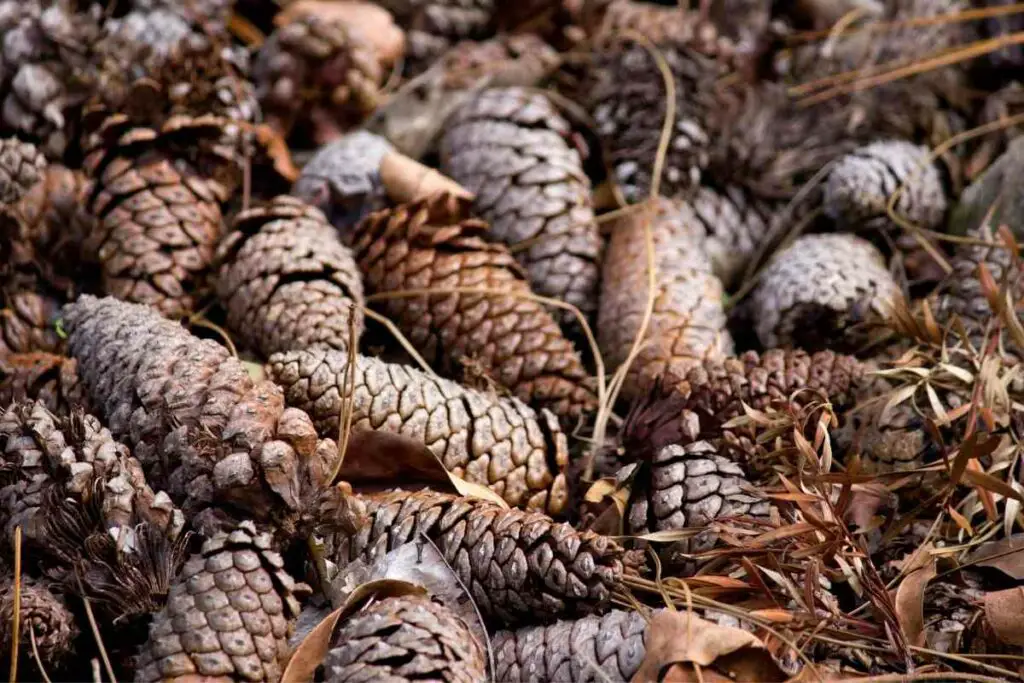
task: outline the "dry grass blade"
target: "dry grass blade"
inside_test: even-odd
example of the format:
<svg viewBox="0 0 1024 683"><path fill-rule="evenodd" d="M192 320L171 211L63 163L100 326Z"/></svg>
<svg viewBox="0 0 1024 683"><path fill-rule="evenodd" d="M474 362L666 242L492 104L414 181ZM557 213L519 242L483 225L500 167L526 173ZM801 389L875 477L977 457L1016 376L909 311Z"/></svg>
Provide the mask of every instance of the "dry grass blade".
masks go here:
<svg viewBox="0 0 1024 683"><path fill-rule="evenodd" d="M22 548L22 530L20 525L15 528L14 537L14 592L13 611L11 629L11 656L9 675L9 682L13 683L17 681L20 632Z"/></svg>
<svg viewBox="0 0 1024 683"><path fill-rule="evenodd" d="M32 649L33 657L39 672L44 682L45 683L51 683L51 680L48 675L45 667L41 659L38 648L34 625L29 624L29 630L30 642Z"/></svg>
<svg viewBox="0 0 1024 683"><path fill-rule="evenodd" d="M339 419L339 432L337 442L338 457L330 475L325 482L328 486L333 485L334 481L342 467L349 442L354 411L354 401L356 354L356 347L357 343L354 316L349 316L348 329L349 336L347 354L347 362L344 394L342 398Z"/></svg>
<svg viewBox="0 0 1024 683"><path fill-rule="evenodd" d="M76 572L75 577L89 624L103 664L111 683L117 683L116 677L92 608L91 603L83 586L81 576Z"/></svg>
<svg viewBox="0 0 1024 683"><path fill-rule="evenodd" d="M394 323L388 318L368 308L363 307L363 311L364 315L381 324L387 329L410 356L420 367L423 371L436 378L437 376L433 369L426 361Z"/></svg>

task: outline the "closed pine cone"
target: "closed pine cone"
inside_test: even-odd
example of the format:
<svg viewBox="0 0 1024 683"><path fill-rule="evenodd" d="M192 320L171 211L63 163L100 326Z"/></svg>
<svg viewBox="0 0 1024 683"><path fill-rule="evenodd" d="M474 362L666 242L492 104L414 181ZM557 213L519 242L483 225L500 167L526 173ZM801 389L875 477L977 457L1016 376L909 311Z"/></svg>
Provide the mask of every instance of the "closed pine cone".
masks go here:
<svg viewBox="0 0 1024 683"><path fill-rule="evenodd" d="M351 251L339 241L337 233L320 211L292 197L278 196L267 205L239 213L217 252L216 292L226 312L228 328L249 346L265 356L277 352L321 345L343 350L358 342L363 330L363 301L362 282Z"/></svg>
<svg viewBox="0 0 1024 683"><path fill-rule="evenodd" d="M596 408L596 397L585 385L588 376L572 344L566 339L552 316L540 303L524 297L531 291L513 256L503 246L486 242L487 224L469 217L469 201L445 194L369 215L352 235L356 257L369 288L379 293L423 289L438 290L436 294L387 299L384 309L430 363L452 365L468 360L478 364L495 380L534 408L547 408L564 420L572 421ZM444 290L458 288L489 290L487 294Z"/></svg>
<svg viewBox="0 0 1024 683"><path fill-rule="evenodd" d="M18 290L4 297L6 306L0 310L0 355L15 353L42 352L59 352L63 345L63 341L57 333L54 323L60 311L60 303L50 296L29 290Z"/></svg>
<svg viewBox="0 0 1024 683"><path fill-rule="evenodd" d="M737 47L721 35L714 25L699 11L686 8L680 5L668 7L642 0L599 0L584 3L582 19L583 26L592 39L598 42L613 42L621 38L624 32L630 31L638 33L662 48L690 46L709 56L730 57Z"/></svg>
<svg viewBox="0 0 1024 683"><path fill-rule="evenodd" d="M34 637L39 659L50 672L66 663L74 653L75 641L80 631L74 615L69 609L62 595L50 581L35 578L22 574L20 586L20 626L18 651L21 662L19 672L24 672L26 668L35 675L40 675L32 655L33 647L32 634ZM0 620L5 626L0 632L0 647L4 653L4 662L10 662L6 655L11 652L15 594L13 573L7 570L0 579Z"/></svg>
<svg viewBox="0 0 1024 683"><path fill-rule="evenodd" d="M724 293L721 281L712 273L712 267L694 225L686 219L693 217L677 203L659 199L621 221L614 227L604 266L598 333L598 342L610 369L622 364L627 358L640 330L649 302L648 256L645 225L650 231L653 250L651 255L656 285L652 312L643 346L631 366L622 390L625 397L633 396L653 379L667 372L681 375L704 360L723 357L732 353L732 340L726 328L726 316L722 305Z"/></svg>
<svg viewBox="0 0 1024 683"><path fill-rule="evenodd" d="M324 659L319 680L329 683L354 683L358 681L384 680L395 683L429 680L444 681L448 683L474 683L487 679L487 659L483 648L469 627L456 613L423 595L414 594L386 598L373 602L338 624L332 638L332 645Z"/></svg>
<svg viewBox="0 0 1024 683"><path fill-rule="evenodd" d="M287 641L300 608L297 598L305 587L294 582L284 569L281 555L273 550L270 535L258 533L251 522L244 522L229 533L220 533L204 543L200 552L190 557L171 588L166 606L154 615L147 640L140 652L136 681L150 682L199 678L212 681L278 681L290 652Z"/></svg>
<svg viewBox="0 0 1024 683"><path fill-rule="evenodd" d="M253 77L264 113L272 124L286 135L298 125L313 123L324 134L356 125L378 106L384 70L372 45L364 41L358 33L350 31L346 22L318 16L311 12L301 14L275 30L258 52L253 67Z"/></svg>
<svg viewBox="0 0 1024 683"><path fill-rule="evenodd" d="M327 539L328 556L341 567L360 558L370 561L423 534L433 542L469 592L484 618L495 624L507 626L582 615L605 610L625 568L625 551L611 539L586 531L578 531L567 524L554 522L544 514L504 508L487 501L424 490L415 492L399 491L363 496L370 518L354 535L338 534Z"/></svg>
<svg viewBox="0 0 1024 683"><path fill-rule="evenodd" d="M301 410L285 408L283 392L270 381L253 381L242 363L219 344L194 337L180 326L159 316L152 308L84 295L62 311L69 336L69 353L78 360L80 375L94 405L106 419L114 436L130 443L152 484L166 490L191 515L211 507L227 514L237 509L256 519L277 524L282 532L289 535L322 484L322 479L336 455L336 446L329 440L319 440L310 419Z"/></svg>
<svg viewBox="0 0 1024 683"><path fill-rule="evenodd" d="M405 71L407 75L416 75L430 67L443 52L453 44L462 40L480 40L489 37L495 30L495 13L499 3L492 0L376 0L393 14L397 23L406 31L407 42Z"/></svg>
<svg viewBox="0 0 1024 683"><path fill-rule="evenodd" d="M16 202L28 192L42 177L46 168L46 159L33 144L13 138L0 138L0 204L9 205Z"/></svg>
<svg viewBox="0 0 1024 683"><path fill-rule="evenodd" d="M0 416L0 454L5 468L17 473L0 491L0 516L8 543L13 543L14 527L21 526L28 541L45 552L60 554L49 546L56 541L48 529L54 516L46 513L50 489L56 489L61 499L72 500L81 507L99 504L103 529L121 533L122 529L129 531L137 524L148 523L173 540L184 526L184 518L164 492L154 493L147 483L139 463L125 446L115 441L110 433L94 416L78 412L66 417L59 417L49 412L40 402L11 404Z"/></svg>
<svg viewBox="0 0 1024 683"><path fill-rule="evenodd" d="M494 655L496 680L526 683L545 683L552 680L567 683L597 683L601 682L624 683L633 679L646 654L645 639L648 620L640 612L613 610L602 616L591 615L570 621L560 621L544 626L527 626L514 631L500 631L493 635L491 644Z"/></svg>
<svg viewBox="0 0 1024 683"><path fill-rule="evenodd" d="M217 118L170 118L157 129L135 125L124 115L113 115L105 121L84 164L92 182L86 196L85 210L95 218L84 246L85 252L102 265L103 290L124 300L151 305L169 318L192 313L203 290L217 242L225 230L220 204L228 198L229 187L205 175L176 152L173 146L183 139L193 141L197 148L207 143L213 145L223 134L223 123Z"/></svg>
<svg viewBox="0 0 1024 683"><path fill-rule="evenodd" d="M542 409L539 414L516 399L475 391L407 366L389 363L357 354L351 408L353 429L391 431L421 442L434 452L449 471L471 482L490 486L510 504L555 515L565 512L568 501L564 471L568 460L567 440L554 416ZM312 417L320 435L338 434L343 398L347 398L349 370L348 354L324 348L275 354L268 365L269 376L283 388L288 405L304 410Z"/></svg>
<svg viewBox="0 0 1024 683"><path fill-rule="evenodd" d="M51 412L61 417L68 417L74 408L81 408L88 413L90 409L89 400L78 375L76 359L45 352L0 354L0 407L6 407L16 402L39 401Z"/></svg>
<svg viewBox="0 0 1024 683"><path fill-rule="evenodd" d="M839 159L830 172L823 192L823 208L826 214L841 226L849 228L884 228L894 224L886 212L892 194L901 191L892 209L898 216L921 228L932 229L938 227L944 217L947 203L938 169L932 164L928 148L901 140L888 140L869 144Z"/></svg>
<svg viewBox="0 0 1024 683"><path fill-rule="evenodd" d="M475 194L474 212L490 223L494 238L512 247L525 246L516 256L526 269L534 292L556 298L578 307L586 316L594 312L596 307L601 239L590 201L590 183L577 150L571 144L572 128L544 95L521 88L493 88L484 91L454 112L447 122L441 146L442 170ZM570 324L575 318L568 312L561 314L563 321Z"/></svg>
<svg viewBox="0 0 1024 683"><path fill-rule="evenodd" d="M759 340L765 347L798 346L811 349L838 344L856 344L856 338L849 328L872 314L883 315L899 294L899 288L886 267L881 253L866 240L850 234L804 235L775 256L764 270L750 298L749 306Z"/></svg>

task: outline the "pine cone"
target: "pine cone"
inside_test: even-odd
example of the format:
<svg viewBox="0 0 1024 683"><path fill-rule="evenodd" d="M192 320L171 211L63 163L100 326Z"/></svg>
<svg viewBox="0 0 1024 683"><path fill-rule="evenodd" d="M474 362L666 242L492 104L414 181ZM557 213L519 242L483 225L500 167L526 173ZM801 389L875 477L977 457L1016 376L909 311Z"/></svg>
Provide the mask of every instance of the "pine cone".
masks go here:
<svg viewBox="0 0 1024 683"><path fill-rule="evenodd" d="M394 148L385 138L363 130L359 130L348 134L320 148L304 167L291 193L325 213L335 227L344 232L352 228L369 213L387 207L388 201L379 174L382 158Z"/></svg>
<svg viewBox="0 0 1024 683"><path fill-rule="evenodd" d="M253 67L253 78L261 105L269 121L286 136L298 125L313 123L315 139L330 139L332 130L351 128L359 123L377 107L385 73L374 47L355 32L349 30L348 22L319 16L311 12L300 14L275 30L258 52Z"/></svg>
<svg viewBox="0 0 1024 683"><path fill-rule="evenodd" d="M350 251L339 240L336 232L321 212L292 197L279 196L265 206L248 210L237 216L231 230L218 247L216 262L220 264L216 279L217 295L227 312L227 324L230 330L249 346L265 356L279 351L294 350L320 345L343 350L359 340L363 330L363 301L362 282Z"/></svg>
<svg viewBox="0 0 1024 683"><path fill-rule="evenodd" d="M91 411L89 401L78 375L76 360L44 352L0 354L0 406L6 407L16 402L39 401L51 412L61 417L68 417L75 408L80 408L87 412Z"/></svg>
<svg viewBox="0 0 1024 683"><path fill-rule="evenodd" d="M282 557L272 549L269 534L258 534L252 522L244 522L230 533L220 533L204 543L201 551L189 559L170 590L166 606L154 616L148 641L141 649L136 680L142 682L175 680L196 677L221 680L278 681L290 652L287 641L299 610L298 599L305 587L297 583L284 571Z"/></svg>
<svg viewBox="0 0 1024 683"><path fill-rule="evenodd" d="M12 353L47 352L60 352L64 342L57 333L54 322L60 312L60 303L50 297L30 290L19 290L6 297L6 305L0 312L0 356Z"/></svg>
<svg viewBox="0 0 1024 683"><path fill-rule="evenodd" d="M605 609L624 570L624 550L613 541L588 531L577 531L567 524L557 523L545 515L514 509L505 510L492 502L424 490L415 492L397 491L363 497L371 519L353 535L338 534L327 539L329 557L341 567L359 558L372 562L375 558L423 534L433 542L469 592L485 619L506 626L588 614Z"/></svg>
<svg viewBox="0 0 1024 683"><path fill-rule="evenodd" d="M75 618L62 596L49 581L22 575L20 589L20 605L19 658L37 675L31 633L35 635L35 643L40 661L50 670L66 662L73 654L79 628ZM0 632L0 647L4 653L3 661L9 662L7 655L11 650L15 595L13 573L0 577L0 620L5 626Z"/></svg>
<svg viewBox="0 0 1024 683"><path fill-rule="evenodd" d="M640 329L649 303L648 259L645 226L650 230L653 247L651 266L655 269L657 282L652 313L642 349L633 362L623 388L623 396L629 397L642 390L643 386L666 372L682 375L690 368L706 359L720 358L732 353L732 340L726 328L726 316L722 306L724 294L722 283L715 276L694 225L688 219L693 215L678 203L658 199L618 224L613 231L604 267L598 333L598 341L610 370L626 361Z"/></svg>
<svg viewBox="0 0 1024 683"><path fill-rule="evenodd" d="M127 117L115 115L106 120L98 137L108 140L107 144L98 146L86 159L86 168L93 181L86 195L86 210L96 218L84 246L85 252L102 264L104 291L127 301L149 304L168 317L185 316L194 309L224 225L219 202L227 200L229 188L202 173L168 147L177 140L220 138L223 132L220 120L209 118L199 119L171 118L160 129L134 128Z"/></svg>
<svg viewBox="0 0 1024 683"><path fill-rule="evenodd" d="M318 679L328 683L348 683L358 681L384 680L394 683L409 681L433 680L451 683L473 683L487 679L487 659L483 648L465 622L452 611L422 595L406 595L375 601L340 623L333 637L333 645L325 657Z"/></svg>
<svg viewBox="0 0 1024 683"><path fill-rule="evenodd" d="M590 183L577 150L570 145L571 127L544 95L521 88L493 88L484 91L454 112L448 120L441 146L442 170L475 194L474 212L490 223L495 239L513 247L529 245L516 256L526 269L534 292L570 303L589 316L596 310L601 238L590 201ZM560 316L565 324L575 319L568 311Z"/></svg>
<svg viewBox="0 0 1024 683"><path fill-rule="evenodd" d="M691 46L703 54L725 58L730 56L736 47L721 36L714 25L698 11L687 9L682 6L667 7L652 3L635 0L601 0L583 3L582 25L596 43L618 41L626 31L638 33L663 49L669 46L678 47Z"/></svg>
<svg viewBox="0 0 1024 683"><path fill-rule="evenodd" d="M595 395L585 386L586 372L579 357L550 314L538 302L517 296L531 293L515 261L505 247L484 241L487 224L470 218L468 202L450 195L441 195L371 215L362 222L353 235L354 251L369 288L381 293L421 289L437 290L435 295L388 299L385 310L431 364L475 361L498 382L534 408L548 408L562 419L573 420L595 408ZM489 294L450 291L455 288L487 289Z"/></svg>
<svg viewBox="0 0 1024 683"><path fill-rule="evenodd" d="M34 0L3 0L0 4L0 35L4 35L4 44L0 54L0 90L4 93L0 110L0 129L38 143L41 150L50 158L60 158L74 135L72 110L84 101L89 93L89 55L99 36L99 26L95 14L87 12L72 12L63 5Z"/></svg>
<svg viewBox="0 0 1024 683"><path fill-rule="evenodd" d="M0 204L7 205L13 204L30 191L42 178L46 168L46 159L33 144L14 138L0 138Z"/></svg>
<svg viewBox="0 0 1024 683"><path fill-rule="evenodd" d="M867 241L850 234L804 235L775 256L764 270L748 303L758 337L766 348L794 345L810 349L832 346L837 343L856 344L856 334L849 328L872 314L883 315L901 291L887 269L881 253Z"/></svg>
<svg viewBox="0 0 1024 683"><path fill-rule="evenodd" d="M899 139L872 143L838 160L830 172L824 188L823 204L825 213L844 228L885 228L893 224L886 212L892 194L902 190L893 208L898 216L922 228L934 229L942 222L946 208L946 199L938 169L932 164L929 149Z"/></svg>
<svg viewBox="0 0 1024 683"><path fill-rule="evenodd" d="M14 527L21 526L28 542L52 555L60 555L55 536L48 531L54 516L45 513L49 488L57 490L61 499L71 499L84 508L99 504L102 529L121 533L122 528L128 532L139 523L148 523L173 540L184 526L184 518L164 492L155 493L148 486L139 463L122 444L115 442L111 434L95 417L78 412L66 417L55 416L40 403L14 403L0 415L0 455L4 469L12 472L12 479L0 491L0 518L8 541L13 542Z"/></svg>
<svg viewBox="0 0 1024 683"><path fill-rule="evenodd" d="M451 91L477 87L485 78L490 87L527 86L535 85L559 65L560 58L557 52L540 37L531 33L500 34L486 41L464 41L455 45L439 59L439 67L443 72L443 87Z"/></svg>
<svg viewBox="0 0 1024 683"><path fill-rule="evenodd" d="M403 365L387 363L371 357L356 356L351 428L389 431L407 436L428 446L450 472L471 482L490 486L510 504L555 515L563 513L568 503L564 470L568 460L566 439L553 415L543 410L538 414L517 400L476 391ZM269 376L284 389L288 404L309 413L321 435L337 435L339 418L349 379L348 354L322 349L275 354L268 365Z"/></svg>
<svg viewBox="0 0 1024 683"><path fill-rule="evenodd" d="M394 15L396 22L407 31L407 43L405 73L410 76L418 74L430 67L443 52L456 42L463 40L483 40L495 32L495 14L499 3L491 0L376 0L377 4L381 5Z"/></svg>
<svg viewBox="0 0 1024 683"><path fill-rule="evenodd" d="M253 382L242 363L213 341L200 340L147 307L84 295L63 309L70 354L78 360L80 376L94 404L106 418L115 436L131 444L150 481L183 505L187 516L217 505L220 512L241 511L260 521L268 520L286 534L295 533L294 526L320 488L337 450L330 440L318 440L310 419L298 409L285 409L282 391L269 381Z"/></svg>
<svg viewBox="0 0 1024 683"><path fill-rule="evenodd" d="M548 681L558 681L562 683L625 683L633 679L645 656L645 639L647 620L638 612L614 610L603 616L588 616L572 621L559 621L547 626L528 626L515 631L498 631L491 640L495 663L495 679L499 681L518 681L522 683L544 683Z"/></svg>

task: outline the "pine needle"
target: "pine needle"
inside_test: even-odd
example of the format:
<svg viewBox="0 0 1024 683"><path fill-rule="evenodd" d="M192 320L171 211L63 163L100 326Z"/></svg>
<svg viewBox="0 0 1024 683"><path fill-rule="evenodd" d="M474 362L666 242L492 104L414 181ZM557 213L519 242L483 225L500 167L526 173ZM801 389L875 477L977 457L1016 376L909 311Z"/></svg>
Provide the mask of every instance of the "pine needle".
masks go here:
<svg viewBox="0 0 1024 683"><path fill-rule="evenodd" d="M379 323L385 326L403 348L425 372L433 377L438 377L436 373L426 360L421 356L409 340L391 320L385 316L376 312L369 308L364 307L363 311L366 316Z"/></svg>
<svg viewBox="0 0 1024 683"><path fill-rule="evenodd" d="M13 683L17 681L20 632L22 554L22 530L20 525L15 527L14 538L14 599L11 629L11 657L9 675L9 682Z"/></svg>
<svg viewBox="0 0 1024 683"><path fill-rule="evenodd" d="M76 571L75 577L78 584L79 593L81 597L86 613L90 628L96 644L103 664L111 683L117 683L113 669L92 609L91 603L84 589L81 578Z"/></svg>
<svg viewBox="0 0 1024 683"><path fill-rule="evenodd" d="M29 624L29 633L31 646L34 660L44 683L52 683L51 680L47 674L45 667L42 661L38 650L37 641L33 624Z"/></svg>

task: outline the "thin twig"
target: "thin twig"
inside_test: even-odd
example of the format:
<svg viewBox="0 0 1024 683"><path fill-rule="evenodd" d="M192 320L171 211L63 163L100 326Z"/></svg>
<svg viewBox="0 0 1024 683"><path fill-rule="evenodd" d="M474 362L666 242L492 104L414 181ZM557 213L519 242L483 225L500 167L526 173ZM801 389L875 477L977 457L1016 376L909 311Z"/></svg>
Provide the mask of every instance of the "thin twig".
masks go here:
<svg viewBox="0 0 1024 683"><path fill-rule="evenodd" d="M968 9L931 16L916 16L905 19L885 22L881 21L868 23L862 26L843 31L842 35L846 36L859 33L879 33L902 29L952 24L1010 15L1024 12L1024 3L1015 3L1010 5ZM833 32L833 28L800 32L787 37L786 42L790 44L806 43L829 37Z"/></svg>
<svg viewBox="0 0 1024 683"><path fill-rule="evenodd" d="M112 665L106 649L91 606L91 603L84 589L80 575L76 572L75 576L77 581L80 595L85 608L87 618L103 664L110 679L111 683L116 683L116 679Z"/></svg>
<svg viewBox="0 0 1024 683"><path fill-rule="evenodd" d="M47 673L38 650L37 641L33 624L29 623L29 630L30 642L34 659L39 672L44 682L45 683L52 683Z"/></svg>
<svg viewBox="0 0 1024 683"><path fill-rule="evenodd" d="M369 308L364 307L363 311L366 316L379 323L385 326L403 348L425 372L433 377L438 377L434 370L430 365L418 352L412 344L392 321L387 317L376 312Z"/></svg>
<svg viewBox="0 0 1024 683"><path fill-rule="evenodd" d="M11 657L9 673L9 682L13 683L17 681L20 632L21 590L22 550L22 530L20 524L14 528L14 593L11 638Z"/></svg>

